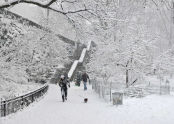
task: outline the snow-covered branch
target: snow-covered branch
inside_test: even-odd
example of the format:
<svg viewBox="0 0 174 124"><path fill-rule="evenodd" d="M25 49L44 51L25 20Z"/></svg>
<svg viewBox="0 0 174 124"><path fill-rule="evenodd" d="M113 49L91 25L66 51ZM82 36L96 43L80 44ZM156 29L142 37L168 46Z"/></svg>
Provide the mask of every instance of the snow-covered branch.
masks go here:
<svg viewBox="0 0 174 124"><path fill-rule="evenodd" d="M2 2L1 0L0 4L0 8L5 8L21 3L27 3L36 5L41 7L46 8L53 4L53 3L57 1L57 0L42 1L40 0L41 1L35 0L11 0L9 1L7 0L7 3L6 1Z"/></svg>
<svg viewBox="0 0 174 124"><path fill-rule="evenodd" d="M82 12L86 12L84 11L91 13L89 10L90 9L87 9L85 5L83 6L85 7L73 10L69 10L67 11L64 9L62 4L65 3L74 4L79 2L73 1L69 1L65 0L61 1L55 0L48 0L44 1L38 0L10 0L12 1L9 1L5 2L7 1L2 2L1 0L0 5L0 9L8 8L8 7L16 5L20 3L24 3L36 5L43 8L49 9L56 12L60 13L64 15L77 13ZM57 7L54 3L57 3L61 5L61 10L60 7Z"/></svg>

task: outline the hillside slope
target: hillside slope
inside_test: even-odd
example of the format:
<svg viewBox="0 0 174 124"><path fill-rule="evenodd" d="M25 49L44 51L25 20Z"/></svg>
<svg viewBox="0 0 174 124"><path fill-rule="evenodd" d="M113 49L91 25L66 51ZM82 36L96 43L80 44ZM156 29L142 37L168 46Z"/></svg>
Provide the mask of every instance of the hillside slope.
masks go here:
<svg viewBox="0 0 174 124"><path fill-rule="evenodd" d="M64 41L60 40L60 38L55 35L27 24L23 21L14 19L5 13L1 13L0 16L0 66L1 70L0 75L0 97L5 98L10 98L22 94L40 87L41 83L34 83L40 80L44 80L50 77L52 72L57 68L62 67L66 64L70 62L69 56L72 56L73 51L74 47L69 44L65 43Z"/></svg>

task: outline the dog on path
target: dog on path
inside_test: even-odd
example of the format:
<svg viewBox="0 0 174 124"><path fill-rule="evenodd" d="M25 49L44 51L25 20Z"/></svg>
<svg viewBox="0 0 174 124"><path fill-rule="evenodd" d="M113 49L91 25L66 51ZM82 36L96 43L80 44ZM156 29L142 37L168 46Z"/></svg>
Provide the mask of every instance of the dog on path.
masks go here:
<svg viewBox="0 0 174 124"><path fill-rule="evenodd" d="M88 98L84 98L84 103L87 103L88 102Z"/></svg>

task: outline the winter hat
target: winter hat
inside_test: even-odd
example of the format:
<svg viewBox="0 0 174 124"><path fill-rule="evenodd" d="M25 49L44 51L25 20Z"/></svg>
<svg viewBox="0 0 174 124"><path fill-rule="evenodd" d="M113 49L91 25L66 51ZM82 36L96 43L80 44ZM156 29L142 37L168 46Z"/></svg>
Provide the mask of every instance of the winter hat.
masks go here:
<svg viewBox="0 0 174 124"><path fill-rule="evenodd" d="M61 75L62 80L65 76L63 75Z"/></svg>

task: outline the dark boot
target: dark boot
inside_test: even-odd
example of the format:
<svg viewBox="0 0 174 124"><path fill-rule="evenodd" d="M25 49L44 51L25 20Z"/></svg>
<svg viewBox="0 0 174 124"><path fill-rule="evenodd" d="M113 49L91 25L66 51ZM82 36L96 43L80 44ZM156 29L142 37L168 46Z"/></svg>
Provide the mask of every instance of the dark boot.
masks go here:
<svg viewBox="0 0 174 124"><path fill-rule="evenodd" d="M62 101L64 102L65 101L64 94L62 97Z"/></svg>
<svg viewBox="0 0 174 124"><path fill-rule="evenodd" d="M65 89L65 100L67 100L67 89Z"/></svg>

